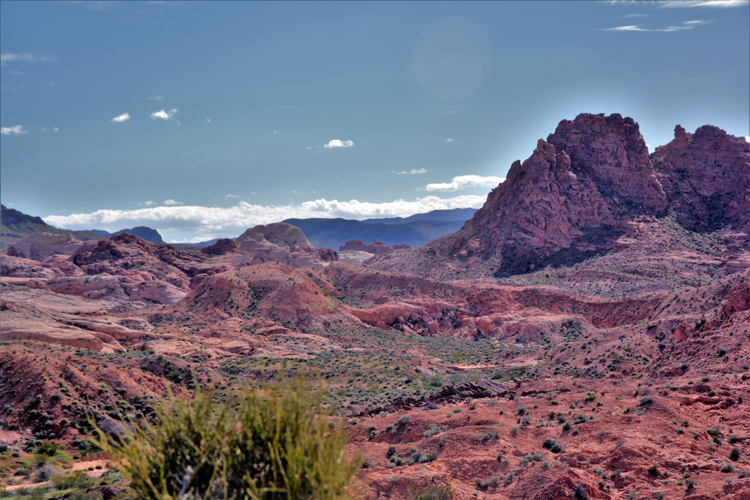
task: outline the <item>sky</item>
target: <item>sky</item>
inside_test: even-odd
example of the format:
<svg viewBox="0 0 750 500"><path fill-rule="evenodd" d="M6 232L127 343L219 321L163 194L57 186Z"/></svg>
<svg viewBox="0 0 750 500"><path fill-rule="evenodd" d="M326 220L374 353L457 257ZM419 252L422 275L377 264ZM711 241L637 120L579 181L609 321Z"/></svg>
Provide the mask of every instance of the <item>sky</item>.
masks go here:
<svg viewBox="0 0 750 500"><path fill-rule="evenodd" d="M354 219L411 215L436 209L481 207L488 192L502 181L513 161L529 157L539 138L546 138L560 121L584 113L617 113L635 118L650 149L670 141L677 123L691 132L703 124L717 125L733 135L750 136L750 10L748 0L528 2L114 2L26 2L0 0L0 195L3 204L62 228L115 230L142 225L157 228L167 242L193 242L240 235L246 228L294 217L340 217Z"/></svg>

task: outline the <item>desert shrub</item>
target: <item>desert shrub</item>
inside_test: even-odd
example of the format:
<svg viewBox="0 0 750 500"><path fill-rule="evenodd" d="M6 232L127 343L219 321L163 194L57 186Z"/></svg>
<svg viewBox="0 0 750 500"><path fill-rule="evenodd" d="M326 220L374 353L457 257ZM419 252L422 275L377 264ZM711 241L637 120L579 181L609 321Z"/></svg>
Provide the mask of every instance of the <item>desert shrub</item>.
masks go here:
<svg viewBox="0 0 750 500"><path fill-rule="evenodd" d="M397 427L401 427L405 426L410 423L411 419L411 415L407 414L405 414L398 418L395 424Z"/></svg>
<svg viewBox="0 0 750 500"><path fill-rule="evenodd" d="M740 450L737 448L732 448L729 457L732 461L736 461L740 459L741 454Z"/></svg>
<svg viewBox="0 0 750 500"><path fill-rule="evenodd" d="M69 500L103 500L103 494L99 491L93 491L78 490L70 493Z"/></svg>
<svg viewBox="0 0 750 500"><path fill-rule="evenodd" d="M220 401L213 392L196 394L193 400L178 399L171 396L157 409L158 421L154 424L148 422L126 429L124 439L111 438L98 428L96 444L120 464L122 471L131 481L130 485L138 497L145 499L171 500L188 495L196 498L274 500L301 498L321 500L340 498L356 468L357 459L348 460L345 453L346 435L342 426L330 425L329 413L323 408L323 390L314 391L299 378L295 382L264 386L261 390L245 388L234 402Z"/></svg>
<svg viewBox="0 0 750 500"><path fill-rule="evenodd" d="M51 457L55 455L60 448L60 444L50 442L46 442L36 447L35 451L40 454L44 454Z"/></svg>
<svg viewBox="0 0 750 500"><path fill-rule="evenodd" d="M730 473L734 471L734 467L730 464L729 463L725 463L724 465L723 463L719 469L720 472L725 473Z"/></svg>
<svg viewBox="0 0 750 500"><path fill-rule="evenodd" d="M407 498L410 500L451 500L454 495L450 482L447 482L442 485L429 485L424 487L416 488L407 487Z"/></svg>
<svg viewBox="0 0 750 500"><path fill-rule="evenodd" d="M33 480L36 482L43 482L49 480L52 476L54 472L52 468L49 464L44 464L35 471Z"/></svg>
<svg viewBox="0 0 750 500"><path fill-rule="evenodd" d="M90 478L84 471L78 470L69 475L53 475L51 479L56 489L60 490L73 489L84 489L92 487L94 483L92 478Z"/></svg>

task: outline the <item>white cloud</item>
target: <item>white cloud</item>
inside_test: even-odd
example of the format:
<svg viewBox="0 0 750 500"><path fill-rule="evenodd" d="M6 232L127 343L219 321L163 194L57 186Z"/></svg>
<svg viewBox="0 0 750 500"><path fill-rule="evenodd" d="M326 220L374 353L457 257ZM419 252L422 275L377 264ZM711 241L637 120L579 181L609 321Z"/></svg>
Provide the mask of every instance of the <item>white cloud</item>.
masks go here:
<svg viewBox="0 0 750 500"><path fill-rule="evenodd" d="M634 14L630 14L623 16L626 18L634 18L649 17L648 15L644 14L636 13L632 13Z"/></svg>
<svg viewBox="0 0 750 500"><path fill-rule="evenodd" d="M225 199L236 198L241 198L241 196L232 194L230 193L225 196Z"/></svg>
<svg viewBox="0 0 750 500"><path fill-rule="evenodd" d="M409 171L399 171L401 172L391 171L394 173L398 175L418 175L423 174L428 172L425 168L421 168L419 169L413 169Z"/></svg>
<svg viewBox="0 0 750 500"><path fill-rule="evenodd" d="M208 235L215 237L230 234L240 235L245 229L256 225L276 222L289 218L337 218L360 219L376 217L404 217L434 210L472 207L480 208L487 196L462 195L446 199L435 196L428 196L413 201L399 200L381 203L361 202L357 200L344 201L319 199L302 203L298 205L275 206L253 205L243 201L232 207L224 208L217 207L187 206L171 207L163 206L130 210L100 210L88 214L54 215L43 218L47 223L60 227L75 229L84 229L95 227L113 231L126 227L145 225L163 231Z"/></svg>
<svg viewBox="0 0 750 500"><path fill-rule="evenodd" d="M344 148L353 147L354 143L350 140L331 140L326 145L325 143L324 148Z"/></svg>
<svg viewBox="0 0 750 500"><path fill-rule="evenodd" d="M464 175L455 177L448 183L432 183L427 185L425 189L428 191L456 191L465 189L469 187L495 187L506 179L503 178L491 176L484 177L476 175Z"/></svg>
<svg viewBox="0 0 750 500"><path fill-rule="evenodd" d="M209 118L207 118L207 122L210 123L211 123L212 120Z"/></svg>
<svg viewBox="0 0 750 500"><path fill-rule="evenodd" d="M54 127L47 129L49 128L44 127L43 126L41 130L44 132L57 132L60 130L56 127Z"/></svg>
<svg viewBox="0 0 750 500"><path fill-rule="evenodd" d="M163 109L159 111L153 112L150 114L151 119L161 119L167 121L171 120L174 115L178 112L177 107L167 112Z"/></svg>
<svg viewBox="0 0 750 500"><path fill-rule="evenodd" d="M650 29L652 28L644 28L639 25L629 25L610 28L600 29L600 31L609 31L632 32L672 32L692 29L697 26L707 25L713 23L713 20L693 20L684 22L677 26L668 26L664 28Z"/></svg>
<svg viewBox="0 0 750 500"><path fill-rule="evenodd" d="M123 114L113 118L110 121L114 123L120 123L126 121L130 119L130 117L129 113L123 113Z"/></svg>
<svg viewBox="0 0 750 500"><path fill-rule="evenodd" d="M750 0L672 0L670 1L665 1L659 2L659 8L666 8L697 7L720 8L732 8L750 5Z"/></svg>
<svg viewBox="0 0 750 500"><path fill-rule="evenodd" d="M151 96L146 99L151 100L157 101L162 100L165 98L162 96L157 95L155 96Z"/></svg>
<svg viewBox="0 0 750 500"><path fill-rule="evenodd" d="M450 143L454 142L454 139L452 138L448 138L446 141L446 143Z"/></svg>
<svg viewBox="0 0 750 500"><path fill-rule="evenodd" d="M43 62L54 62L58 59L50 55L40 55L27 52L21 53L4 53L0 54L0 65L4 66L11 62L28 62L32 63Z"/></svg>
<svg viewBox="0 0 750 500"><path fill-rule="evenodd" d="M168 199L163 201L163 203L168 206L172 206L180 204L179 203L179 202L172 199Z"/></svg>
<svg viewBox="0 0 750 500"><path fill-rule="evenodd" d="M0 134L4 135L17 134L26 134L27 132L28 131L23 128L23 125L15 125L17 126L9 127L1 127L0 130Z"/></svg>
<svg viewBox="0 0 750 500"><path fill-rule="evenodd" d="M141 204L147 207L154 206L155 204L154 202L149 200L150 201L143 202L145 203Z"/></svg>

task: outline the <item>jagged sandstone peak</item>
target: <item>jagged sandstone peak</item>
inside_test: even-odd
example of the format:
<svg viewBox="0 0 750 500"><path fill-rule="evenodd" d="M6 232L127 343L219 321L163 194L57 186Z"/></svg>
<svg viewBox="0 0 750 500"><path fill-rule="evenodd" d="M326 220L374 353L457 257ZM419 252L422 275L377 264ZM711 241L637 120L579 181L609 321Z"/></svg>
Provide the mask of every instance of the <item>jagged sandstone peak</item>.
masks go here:
<svg viewBox="0 0 750 500"><path fill-rule="evenodd" d="M694 134L687 133L683 127L676 125L674 138L670 143L656 148L651 157L657 176L667 195L678 222L688 229L700 232L711 232L730 225L735 229L747 233L750 228L750 144L742 137L735 137L714 126L705 125L697 129Z"/></svg>
<svg viewBox="0 0 750 500"><path fill-rule="evenodd" d="M280 222L266 225L259 225L247 230L235 240L240 250L244 252L251 252L260 248L291 248L295 247L303 249L310 249L314 248L307 239L302 231L295 226L285 223Z"/></svg>
<svg viewBox="0 0 750 500"><path fill-rule="evenodd" d="M546 141L540 139L534 152L526 161L513 163L505 181L490 193L485 204L459 232L449 238L452 252L459 257L500 255L501 275L523 272L548 263L564 263L581 259L608 249L614 239L623 234L631 218L640 215L653 215L665 210L669 204L649 160L647 148L635 122L618 114L608 116L583 114L572 121L563 120Z"/></svg>

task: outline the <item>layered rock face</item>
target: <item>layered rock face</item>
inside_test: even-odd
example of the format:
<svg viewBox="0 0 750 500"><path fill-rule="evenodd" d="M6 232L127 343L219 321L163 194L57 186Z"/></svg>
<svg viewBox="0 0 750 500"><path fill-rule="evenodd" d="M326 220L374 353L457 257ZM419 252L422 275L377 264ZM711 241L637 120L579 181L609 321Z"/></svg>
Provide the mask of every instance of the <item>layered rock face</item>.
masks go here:
<svg viewBox="0 0 750 500"><path fill-rule="evenodd" d="M671 207L679 223L688 229L700 232L711 232L731 225L733 229L744 232L746 236L750 229L750 144L743 137L735 137L716 127L708 125L698 128L694 134L688 133L679 124L675 129L674 139L668 144L658 147L651 156L658 179L667 195Z"/></svg>

